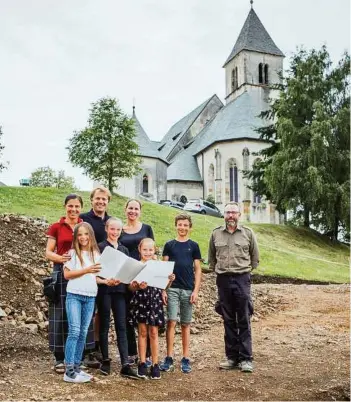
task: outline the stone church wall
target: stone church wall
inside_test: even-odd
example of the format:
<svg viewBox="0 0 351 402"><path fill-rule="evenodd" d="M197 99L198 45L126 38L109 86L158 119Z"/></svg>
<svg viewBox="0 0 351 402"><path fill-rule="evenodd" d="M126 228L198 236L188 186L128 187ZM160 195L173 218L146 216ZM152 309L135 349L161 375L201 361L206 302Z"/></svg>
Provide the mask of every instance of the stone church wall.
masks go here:
<svg viewBox="0 0 351 402"><path fill-rule="evenodd" d="M161 200L166 198L167 194L167 164L159 159L143 157L141 165L141 173L130 179L124 178L119 180L117 191L120 195L132 198L138 198L143 192L143 178L146 173L148 180L148 195L145 197L151 201L158 202Z"/></svg>
<svg viewBox="0 0 351 402"><path fill-rule="evenodd" d="M203 187L201 182L194 182L172 181L168 181L167 190L167 199L176 201L180 201L181 197L184 196L189 200L190 199L203 198Z"/></svg>

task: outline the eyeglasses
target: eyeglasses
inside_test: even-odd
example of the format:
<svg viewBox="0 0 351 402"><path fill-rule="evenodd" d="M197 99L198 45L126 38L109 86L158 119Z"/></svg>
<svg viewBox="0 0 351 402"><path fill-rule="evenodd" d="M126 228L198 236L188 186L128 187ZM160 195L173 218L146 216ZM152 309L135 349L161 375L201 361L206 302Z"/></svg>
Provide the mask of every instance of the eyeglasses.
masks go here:
<svg viewBox="0 0 351 402"><path fill-rule="evenodd" d="M227 215L233 214L234 215L240 214L240 212L238 211L225 211L224 213Z"/></svg>

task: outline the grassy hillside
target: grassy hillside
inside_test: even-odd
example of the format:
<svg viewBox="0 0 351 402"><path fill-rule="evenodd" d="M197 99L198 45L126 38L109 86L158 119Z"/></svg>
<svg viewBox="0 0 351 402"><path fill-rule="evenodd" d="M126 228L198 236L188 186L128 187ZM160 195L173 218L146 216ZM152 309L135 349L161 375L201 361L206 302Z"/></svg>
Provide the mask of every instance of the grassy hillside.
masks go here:
<svg viewBox="0 0 351 402"><path fill-rule="evenodd" d="M274 275L312 280L318 280L344 283L349 281L349 247L342 245L334 245L327 239L312 230L287 226L264 224L248 224L256 232L260 248L261 256L260 268L256 272L267 275ZM21 214L34 217L43 217L50 222L55 222L64 212L63 201L68 191L48 189L8 187L0 187L0 213L10 213ZM153 227L158 245L162 246L168 240L174 237L174 218L179 210L146 202L143 202L142 220ZM213 228L222 224L223 219L193 214L194 225L192 238L199 243L203 257L207 260L208 241ZM123 211L126 198L118 196L114 196L109 208L109 213L123 219L125 215ZM85 211L90 208L89 192L78 192L83 198Z"/></svg>

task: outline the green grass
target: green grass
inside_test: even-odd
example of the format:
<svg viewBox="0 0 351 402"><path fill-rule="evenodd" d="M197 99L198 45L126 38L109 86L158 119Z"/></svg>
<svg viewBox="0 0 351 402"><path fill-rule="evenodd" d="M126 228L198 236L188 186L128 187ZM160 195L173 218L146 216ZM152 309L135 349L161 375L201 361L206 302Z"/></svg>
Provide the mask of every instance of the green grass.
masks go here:
<svg viewBox="0 0 351 402"><path fill-rule="evenodd" d="M261 258L260 266L256 272L261 274L321 281L343 283L350 283L349 262L349 247L340 244L335 246L326 238L311 230L288 226L264 224L248 224L257 235L260 248ZM33 217L43 217L50 222L54 222L64 214L63 200L67 194L66 190L10 187L0 187L0 213L8 213L21 214ZM158 246L163 246L165 242L175 236L174 225L174 218L179 210L147 202L143 202L142 220L153 227ZM223 219L193 214L193 228L192 239L199 243L203 257L207 260L208 241L212 230L223 223ZM115 194L109 208L109 214L124 219L124 206L126 199ZM90 209L89 192L79 192L83 199L85 211Z"/></svg>

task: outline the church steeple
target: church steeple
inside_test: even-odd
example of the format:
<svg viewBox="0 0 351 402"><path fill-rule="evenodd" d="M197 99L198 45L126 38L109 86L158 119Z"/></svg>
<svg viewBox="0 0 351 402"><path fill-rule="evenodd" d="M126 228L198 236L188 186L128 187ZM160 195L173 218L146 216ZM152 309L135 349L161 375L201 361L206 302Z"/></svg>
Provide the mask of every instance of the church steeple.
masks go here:
<svg viewBox="0 0 351 402"><path fill-rule="evenodd" d="M274 42L258 17L252 6L253 1L251 0L251 8L234 46L230 54L223 65L226 71L226 102L233 100L243 92L255 86L261 87L273 83L279 82L278 70L282 70L282 64L284 55Z"/></svg>
<svg viewBox="0 0 351 402"><path fill-rule="evenodd" d="M223 66L224 67L238 54L243 50L247 50L252 51L275 55L284 57L284 55L274 42L266 30L253 8L251 8L246 20L242 28L238 38L229 56Z"/></svg>

